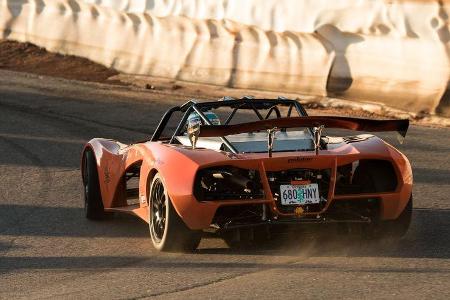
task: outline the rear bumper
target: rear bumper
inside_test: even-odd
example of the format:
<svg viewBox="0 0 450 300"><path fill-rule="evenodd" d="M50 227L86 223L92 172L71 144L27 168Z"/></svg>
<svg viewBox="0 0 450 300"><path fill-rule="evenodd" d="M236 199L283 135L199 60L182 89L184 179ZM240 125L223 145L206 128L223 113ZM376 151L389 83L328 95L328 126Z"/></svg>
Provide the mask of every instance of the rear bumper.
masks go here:
<svg viewBox="0 0 450 300"><path fill-rule="evenodd" d="M293 226L298 225L313 224L311 225L320 224L331 224L344 223L346 224L351 223L355 223L366 224L371 223L371 218L349 219L343 219L321 218L302 218L296 219L288 218L290 219L285 219L269 220L265 221L244 223L238 222L233 222L225 224L223 227L215 226L211 226L217 229L224 230L228 230L246 228L250 228L266 226L278 226L289 225Z"/></svg>
<svg viewBox="0 0 450 300"><path fill-rule="evenodd" d="M235 208L239 209L249 206L261 207L266 206L267 212L266 220L262 220L262 215L257 220L239 221L233 221L231 217L226 229L245 227L250 227L267 225L292 224L290 225L301 224L349 223L370 223L372 219L355 210L344 211L333 211L335 205L342 204L349 201L362 203L371 200L376 201L378 205L377 217L383 220L392 220L397 218L404 209L406 204L409 200L411 191L406 190L402 193L368 194L362 195L340 196L329 200L325 209L321 212L305 213L299 216L288 214L280 214L273 199L244 201L242 200L198 202L195 198L185 201L193 203L187 209L179 212L180 215L188 227L192 229L208 229L214 221L218 213L220 208Z"/></svg>
<svg viewBox="0 0 450 300"><path fill-rule="evenodd" d="M264 190L265 199L208 201L200 202L191 194L185 195L169 194L177 211L188 227L195 230L209 228L214 222L220 207L236 207L254 205L266 206L267 214L257 220L241 223L230 220L228 227L235 226L258 226L272 224L288 224L348 222L371 222L364 219L364 214L347 217L338 213L333 217L329 217L330 210L335 204L347 201L365 201L369 199L376 200L379 205L377 217L382 220L392 220L397 218L405 208L410 198L412 187L412 175L408 160L394 152L397 159L382 158L392 162L396 171L398 184L395 192L371 194L334 195L337 166L367 157L357 156L340 161L335 156L323 157L314 162L304 162L280 167L275 160L265 161L260 161L252 167L259 170ZM318 211L305 211L300 214L282 212L272 194L269 181L266 175L268 171L299 167L317 169L331 169L331 174L326 204Z"/></svg>

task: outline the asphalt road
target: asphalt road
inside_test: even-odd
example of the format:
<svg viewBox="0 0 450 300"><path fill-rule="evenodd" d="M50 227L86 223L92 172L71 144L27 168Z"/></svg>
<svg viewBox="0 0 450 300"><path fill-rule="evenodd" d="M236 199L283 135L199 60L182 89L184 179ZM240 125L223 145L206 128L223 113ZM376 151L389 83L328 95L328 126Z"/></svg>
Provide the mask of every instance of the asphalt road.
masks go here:
<svg viewBox="0 0 450 300"><path fill-rule="evenodd" d="M329 231L272 248L240 252L228 249L221 240L210 236L203 240L198 251L193 254L172 254L158 253L152 249L146 224L130 216L118 216L102 222L87 221L83 216L79 162L83 143L93 137L108 137L127 142L149 138L163 111L172 104L187 100L182 91L141 91L130 88L68 81L0 71L0 298L102 298L113 299L154 297L187 299L192 298L390 298L431 298L450 299L450 130L412 126L405 143L400 147L413 163L415 204L412 226L404 239L396 244L359 242Z"/></svg>

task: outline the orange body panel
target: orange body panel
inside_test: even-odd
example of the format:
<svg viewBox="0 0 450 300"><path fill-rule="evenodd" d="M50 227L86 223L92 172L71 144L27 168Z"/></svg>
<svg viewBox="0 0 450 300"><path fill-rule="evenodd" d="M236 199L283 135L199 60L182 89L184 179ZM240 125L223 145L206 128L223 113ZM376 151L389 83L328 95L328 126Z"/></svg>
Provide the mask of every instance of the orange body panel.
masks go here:
<svg viewBox="0 0 450 300"><path fill-rule="evenodd" d="M158 171L164 179L168 193L176 210L189 228L194 229L204 229L209 227L217 209L221 206L228 205L257 203L268 204L274 215L290 217L295 214L284 214L277 210L266 176L266 172L297 168L332 169L327 205L323 211L318 213L308 213L317 215L324 212L333 201L352 199L378 198L381 202L381 218L386 220L391 219L396 219L405 208L411 195L413 178L410 164L407 158L393 147L375 136L365 140L349 144L343 143L334 149L330 150L320 150L317 156L314 151L272 153L273 157L269 158L267 153L235 154L205 149L192 149L178 145L171 145L159 142L149 142L131 145L124 145L112 140L102 139L93 139L86 146L94 151L97 161L100 186L105 210L131 212L148 222L148 209L149 185L154 174ZM199 202L193 194L194 183L196 172L201 168L220 165L236 166L242 168L259 170L264 191L265 198L256 200L234 200ZM379 159L391 161L394 167L398 181L397 189L391 193L347 195L334 195L334 190L337 166L348 164L361 159ZM136 164L141 164L140 170L139 193L139 205L131 207L127 206L124 175L127 169Z"/></svg>

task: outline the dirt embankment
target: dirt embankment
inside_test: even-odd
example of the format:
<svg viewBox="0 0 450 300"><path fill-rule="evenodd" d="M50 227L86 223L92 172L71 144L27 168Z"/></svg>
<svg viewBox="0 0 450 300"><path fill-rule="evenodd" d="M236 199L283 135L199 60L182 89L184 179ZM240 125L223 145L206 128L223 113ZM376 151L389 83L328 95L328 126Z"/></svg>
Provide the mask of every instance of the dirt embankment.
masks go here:
<svg viewBox="0 0 450 300"><path fill-rule="evenodd" d="M5 69L10 70L64 78L68 79L86 81L98 82L121 83L118 81L112 82L107 78L120 74L115 70L106 68L87 59L74 56L66 56L48 52L44 49L36 46L30 43L20 43L13 41L4 40L0 42L0 69Z"/></svg>

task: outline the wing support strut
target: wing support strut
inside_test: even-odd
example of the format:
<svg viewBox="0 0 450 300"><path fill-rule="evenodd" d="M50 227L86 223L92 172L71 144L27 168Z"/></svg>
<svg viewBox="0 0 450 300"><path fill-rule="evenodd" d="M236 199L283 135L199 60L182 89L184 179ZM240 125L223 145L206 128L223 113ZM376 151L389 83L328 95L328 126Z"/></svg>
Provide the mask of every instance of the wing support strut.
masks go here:
<svg viewBox="0 0 450 300"><path fill-rule="evenodd" d="M324 125L319 125L321 126L313 127L314 139L315 152L317 156L319 154L320 144L321 137L323 129L324 129Z"/></svg>

